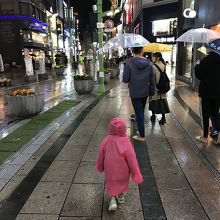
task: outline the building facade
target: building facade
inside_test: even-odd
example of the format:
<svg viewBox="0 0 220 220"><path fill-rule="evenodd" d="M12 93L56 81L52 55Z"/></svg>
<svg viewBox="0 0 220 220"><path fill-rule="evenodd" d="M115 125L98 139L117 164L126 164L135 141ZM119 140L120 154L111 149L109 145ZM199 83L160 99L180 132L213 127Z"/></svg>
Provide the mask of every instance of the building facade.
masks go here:
<svg viewBox="0 0 220 220"><path fill-rule="evenodd" d="M24 66L24 48L28 48L34 57L43 56L50 56L54 60L55 55L58 53L65 52L65 37L66 39L64 28L64 7L68 5L62 0L1 0L0 5L0 52L2 55L5 64L20 66Z"/></svg>
<svg viewBox="0 0 220 220"><path fill-rule="evenodd" d="M182 34L188 30L194 28L200 28L204 26L207 28L215 30L220 32L220 16L216 8L220 8L220 2L217 0L212 0L212 3L206 0L196 0L198 1L190 0L180 0L179 9L179 22L178 35ZM183 80L191 85L193 89L197 90L199 84L195 77L194 72L194 68L196 61L203 58L205 56L197 49L203 45L198 43L194 45L188 43L186 44L182 43L178 43L177 64L177 71L176 73L177 79ZM184 10L190 8L195 10L197 14L195 18L185 18L183 14Z"/></svg>
<svg viewBox="0 0 220 220"><path fill-rule="evenodd" d="M164 54L165 60L169 62L174 64L176 61L175 56L176 58L176 43L175 41L177 37L178 12L177 8L178 8L178 0L163 0L159 1L147 0L132 0L132 29L131 27L133 33L140 34L145 37L148 41L153 42L164 43L173 45L173 53L169 54Z"/></svg>

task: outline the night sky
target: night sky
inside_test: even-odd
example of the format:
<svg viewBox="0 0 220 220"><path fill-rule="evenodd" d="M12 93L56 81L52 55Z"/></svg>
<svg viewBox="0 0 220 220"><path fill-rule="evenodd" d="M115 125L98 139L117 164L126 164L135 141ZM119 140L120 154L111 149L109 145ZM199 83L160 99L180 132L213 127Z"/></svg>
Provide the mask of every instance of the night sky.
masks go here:
<svg viewBox="0 0 220 220"><path fill-rule="evenodd" d="M74 10L78 12L79 13L80 27L81 37L82 37L84 32L85 32L87 25L88 27L89 21L89 15L91 11L92 13L92 5L96 4L96 0L70 0L71 4L74 8ZM103 0L103 9L104 11L109 10L111 5L111 1L109 0Z"/></svg>

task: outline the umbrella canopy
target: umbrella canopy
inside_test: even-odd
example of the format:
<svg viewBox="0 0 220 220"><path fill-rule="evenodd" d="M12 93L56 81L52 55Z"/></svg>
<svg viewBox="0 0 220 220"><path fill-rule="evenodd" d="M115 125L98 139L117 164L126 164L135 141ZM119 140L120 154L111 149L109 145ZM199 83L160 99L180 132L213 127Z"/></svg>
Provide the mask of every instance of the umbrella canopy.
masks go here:
<svg viewBox="0 0 220 220"><path fill-rule="evenodd" d="M135 34L127 33L125 34L119 34L111 39L104 45L103 50L106 51L112 49L116 49L120 47L125 48L139 47L143 47L145 45L149 43L150 42L143 37L143 36Z"/></svg>
<svg viewBox="0 0 220 220"><path fill-rule="evenodd" d="M176 41L180 42L191 43L207 43L218 38L220 38L220 34L219 32L204 28L199 28L195 29L192 29L181 35Z"/></svg>
<svg viewBox="0 0 220 220"><path fill-rule="evenodd" d="M144 52L172 52L172 47L170 45L157 43L150 43L144 46Z"/></svg>
<svg viewBox="0 0 220 220"><path fill-rule="evenodd" d="M220 55L220 38L218 39L217 39L204 45L205 47L210 49L216 53Z"/></svg>

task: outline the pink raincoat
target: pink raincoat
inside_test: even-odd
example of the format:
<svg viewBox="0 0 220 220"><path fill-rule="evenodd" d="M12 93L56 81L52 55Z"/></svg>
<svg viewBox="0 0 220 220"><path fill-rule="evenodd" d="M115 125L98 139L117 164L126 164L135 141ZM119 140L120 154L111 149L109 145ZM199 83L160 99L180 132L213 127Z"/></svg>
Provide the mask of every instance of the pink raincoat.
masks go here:
<svg viewBox="0 0 220 220"><path fill-rule="evenodd" d="M116 196L127 191L128 190L130 174L131 174L132 178L135 183L142 183L143 181L142 175L141 175L135 153L132 145L129 138L126 134L126 123L124 119L115 118L110 122L109 129L109 136L105 137L100 146L100 147L96 163L97 171L100 172L104 172L105 174L106 190L110 197Z"/></svg>

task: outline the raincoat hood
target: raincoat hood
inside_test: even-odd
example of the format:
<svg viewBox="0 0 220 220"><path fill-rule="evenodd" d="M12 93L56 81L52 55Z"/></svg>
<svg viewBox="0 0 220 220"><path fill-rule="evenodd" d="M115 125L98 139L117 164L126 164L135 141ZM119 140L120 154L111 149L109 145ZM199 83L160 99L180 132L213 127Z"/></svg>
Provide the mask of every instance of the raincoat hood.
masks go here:
<svg viewBox="0 0 220 220"><path fill-rule="evenodd" d="M126 136L126 123L125 119L119 118L115 118L113 119L112 119L109 125L109 134L115 136L120 136L122 137Z"/></svg>
<svg viewBox="0 0 220 220"><path fill-rule="evenodd" d="M141 69L139 70L144 69L145 69L149 66L151 62L150 60L145 58L144 58L137 57L133 58L129 61L137 67L135 68Z"/></svg>

